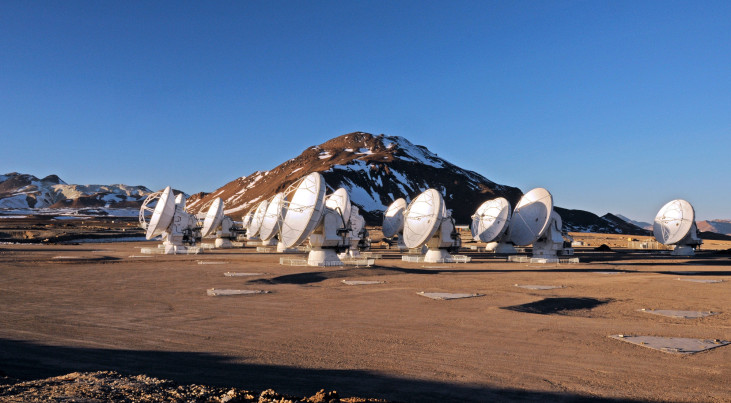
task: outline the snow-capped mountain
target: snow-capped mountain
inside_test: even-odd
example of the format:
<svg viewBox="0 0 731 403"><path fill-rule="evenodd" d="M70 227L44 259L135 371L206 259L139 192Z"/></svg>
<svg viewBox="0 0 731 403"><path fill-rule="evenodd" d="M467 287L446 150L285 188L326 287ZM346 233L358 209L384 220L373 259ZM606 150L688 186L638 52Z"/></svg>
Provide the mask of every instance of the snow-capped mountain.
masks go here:
<svg viewBox="0 0 731 403"><path fill-rule="evenodd" d="M50 175L42 179L29 174L22 174L14 172L0 176L0 208L13 209L73 207L71 208L87 207L138 208L151 191L143 186L130 186L121 184L109 185L84 185L68 184L55 175Z"/></svg>
<svg viewBox="0 0 731 403"><path fill-rule="evenodd" d="M422 146L415 145L403 137L378 135L356 132L337 137L319 145L307 148L302 154L283 163L269 171L258 171L248 176L239 178L206 195L194 195L188 202L189 210L194 211L203 209L216 197L222 197L226 204L226 213L238 218L260 202L285 189L298 179L312 172L321 172L331 190L342 187L348 190L352 202L359 207L361 212L370 224L380 224L382 211L395 199L403 197L409 200L428 188L435 188L441 192L448 208L453 210L454 218L460 223L467 223L479 204L489 199L502 196L515 204L521 195L520 189L494 183L478 173L463 169L443 159Z"/></svg>

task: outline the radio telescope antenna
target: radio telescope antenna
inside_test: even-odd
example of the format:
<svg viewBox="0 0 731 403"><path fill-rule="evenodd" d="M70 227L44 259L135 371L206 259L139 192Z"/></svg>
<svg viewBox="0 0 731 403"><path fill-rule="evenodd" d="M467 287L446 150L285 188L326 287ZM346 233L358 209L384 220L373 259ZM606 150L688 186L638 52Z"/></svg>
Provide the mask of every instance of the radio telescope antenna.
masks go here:
<svg viewBox="0 0 731 403"><path fill-rule="evenodd" d="M348 255L351 257L356 257L360 256L360 252L370 250L371 244L369 234L365 226L366 222L363 216L359 214L359 208L356 206L352 206L350 216L350 228L348 233L348 237L350 242L350 247L349 251L340 256Z"/></svg>
<svg viewBox="0 0 731 403"><path fill-rule="evenodd" d="M224 214L224 205L223 201L220 197L216 197L210 206L204 220L201 232L201 236L205 237L211 234L214 230L218 228L223 220Z"/></svg>
<svg viewBox="0 0 731 403"><path fill-rule="evenodd" d="M391 203L384 213L382 229L383 235L385 238L392 239L393 237L397 237L397 245L399 250L403 251L408 249L403 240L404 218L404 213L407 207L406 199L400 198Z"/></svg>
<svg viewBox="0 0 731 403"><path fill-rule="evenodd" d="M247 239L252 240L257 239L258 237L262 222L268 206L268 200L263 200L258 204L252 217L252 219L247 229Z"/></svg>
<svg viewBox="0 0 731 403"><path fill-rule="evenodd" d="M308 266L338 266L343 264L337 255L338 251L347 247L345 238L348 230L342 225L345 221L340 211L344 211L349 203L349 197L343 197L342 192L336 191L337 196L332 198L327 204L332 207L327 207L325 198L326 184L320 173L315 172L308 175L297 184L296 189L292 195L281 228L281 238L285 248L289 248L299 245L309 237L312 248L308 255Z"/></svg>
<svg viewBox="0 0 731 403"><path fill-rule="evenodd" d="M690 203L681 199L677 199L669 202L662 207L657 214L654 221L653 228L654 236L658 242L667 245L676 245L670 254L680 256L693 256L696 248L700 246L703 242L698 236L698 231L695 222L695 214L694 209Z"/></svg>
<svg viewBox="0 0 731 403"><path fill-rule="evenodd" d="M214 244L214 248L233 248L231 240L237 238L239 234L243 232L243 229L235 227L234 221L229 217L224 215L224 202L220 197L216 197L212 202L204 219L201 233L203 237L215 234L216 238Z"/></svg>
<svg viewBox="0 0 731 403"><path fill-rule="evenodd" d="M434 189L427 189L411 202L404 213L404 227L403 232L405 245L410 248L419 248L425 245L429 248L424 257L424 262L436 263L454 261L450 253L458 250L461 245L461 240L455 229L454 223L440 193Z"/></svg>
<svg viewBox="0 0 731 403"><path fill-rule="evenodd" d="M480 205L472 217L471 232L474 240L487 243L487 250L491 250L497 253L517 253L507 233L512 214L511 213L512 208L508 200L502 197L489 200Z"/></svg>
<svg viewBox="0 0 731 403"><path fill-rule="evenodd" d="M200 239L200 235L197 225L197 221L194 215L185 212L185 198L180 194L174 198L171 187L167 186L160 194L150 219L146 226L146 239L151 239L162 234L164 251L165 254L174 254L182 252L188 252L188 248L193 245ZM144 217L144 212L147 206L144 203L139 214Z"/></svg>
<svg viewBox="0 0 731 403"><path fill-rule="evenodd" d="M262 245L265 246L273 245L275 241L275 237L279 230L282 218L284 215L284 192L279 192L268 202L268 205L261 223L259 233L262 240Z"/></svg>
<svg viewBox="0 0 731 403"><path fill-rule="evenodd" d="M560 215L553 210L553 197L545 188L535 188L524 195L517 204L512 216L509 229L511 241L516 245L528 245L533 244L532 259L539 259L547 263L558 262L558 255L573 254L573 249L564 249L564 241L561 227L562 223Z"/></svg>

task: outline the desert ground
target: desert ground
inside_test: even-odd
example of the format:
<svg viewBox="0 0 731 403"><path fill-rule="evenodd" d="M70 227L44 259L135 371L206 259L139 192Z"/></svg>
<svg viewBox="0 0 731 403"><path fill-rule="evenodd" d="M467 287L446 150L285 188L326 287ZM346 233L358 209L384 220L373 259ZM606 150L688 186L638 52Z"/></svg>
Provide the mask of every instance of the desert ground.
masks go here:
<svg viewBox="0 0 731 403"><path fill-rule="evenodd" d="M462 253L473 257L470 263L431 264L402 262L398 253L374 242L374 252L384 255L371 267L303 267L279 265L281 254L256 252L256 248L213 250L197 255L142 255L140 247L156 247L156 242L130 242L63 244L0 244L0 375L23 380L46 378L76 372L112 371L132 375L142 374L185 384L198 384L260 391L270 388L290 395L311 396L321 389L337 391L341 397L354 396L399 401L580 400L731 401L731 345L692 354L663 352L608 337L616 334L731 340L731 241L708 241L695 258L674 257L660 251L627 250L627 235L572 234L587 245L576 250L579 264L509 263L502 257L465 248ZM711 311L718 314L692 320L649 314L640 309ZM416 294L421 291L482 294L471 299L435 300ZM207 296L207 289L267 290L260 295ZM515 285L554 285L562 288L539 290L520 288ZM346 285L342 280L378 280L380 284ZM248 273L253 275L228 277L225 272ZM593 250L604 243L611 251ZM724 280L713 283L683 280Z"/></svg>

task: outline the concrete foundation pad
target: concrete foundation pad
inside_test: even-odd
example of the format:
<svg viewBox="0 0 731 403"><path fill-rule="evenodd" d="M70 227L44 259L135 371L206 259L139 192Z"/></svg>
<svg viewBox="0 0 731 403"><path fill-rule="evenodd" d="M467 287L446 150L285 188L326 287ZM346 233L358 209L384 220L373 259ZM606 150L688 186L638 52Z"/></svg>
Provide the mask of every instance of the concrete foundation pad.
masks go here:
<svg viewBox="0 0 731 403"><path fill-rule="evenodd" d="M270 291L260 290L247 290L225 289L217 289L213 288L207 290L207 296L219 296L242 295L265 294L270 293Z"/></svg>
<svg viewBox="0 0 731 403"><path fill-rule="evenodd" d="M641 346L657 350L668 353L685 354L691 354L731 344L731 342L717 339L704 339L684 338L672 337L642 336L610 335L609 337Z"/></svg>
<svg viewBox="0 0 731 403"><path fill-rule="evenodd" d="M417 292L418 295L424 296L432 299L441 300L461 299L464 298L481 297L485 294L469 293L454 293L432 292Z"/></svg>
<svg viewBox="0 0 731 403"><path fill-rule="evenodd" d="M564 288L564 286L560 285L561 286L545 285L525 285L513 284L517 287L526 289L537 290L544 290L557 289Z"/></svg>
<svg viewBox="0 0 731 403"><path fill-rule="evenodd" d="M715 279L692 279L678 278L678 280L685 281L700 283L720 283L724 281L725 280Z"/></svg>
<svg viewBox="0 0 731 403"><path fill-rule="evenodd" d="M363 285L382 284L386 282L384 281L377 281L375 280L371 281L351 280L342 280L342 284L343 283L347 285Z"/></svg>
<svg viewBox="0 0 731 403"><path fill-rule="evenodd" d="M690 319L705 317L719 314L718 312L704 311L695 311L673 310L667 310L639 309L638 311L659 315L663 316L679 318Z"/></svg>
<svg viewBox="0 0 731 403"><path fill-rule="evenodd" d="M225 271L224 276L229 277L241 277L254 276L258 276L267 274L268 273L250 272L226 272Z"/></svg>

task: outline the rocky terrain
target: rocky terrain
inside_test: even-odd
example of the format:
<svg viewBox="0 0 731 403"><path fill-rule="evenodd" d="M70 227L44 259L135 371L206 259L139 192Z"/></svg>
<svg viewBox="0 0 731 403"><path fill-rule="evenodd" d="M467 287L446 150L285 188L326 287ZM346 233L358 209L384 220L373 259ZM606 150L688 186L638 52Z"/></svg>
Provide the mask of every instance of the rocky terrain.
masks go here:
<svg viewBox="0 0 731 403"><path fill-rule="evenodd" d="M486 200L502 196L515 203L523 193L517 188L495 183L475 172L463 169L441 158L424 147L413 144L405 138L356 132L337 137L322 144L307 148L298 156L287 161L268 171L257 171L250 175L236 179L210 194L199 195L188 203L193 211L205 208L215 197L222 197L226 203L226 214L242 215L262 200L272 197L276 193L284 190L298 179L312 172L321 172L332 190L343 187L348 190L353 203L357 205L369 224L380 224L382 211L394 200L400 197L410 199L430 187L441 191L448 207L453 210L456 221L467 223L479 204Z"/></svg>
<svg viewBox="0 0 731 403"><path fill-rule="evenodd" d="M55 175L50 175L40 179L33 175L14 172L0 176L0 207L5 209L74 208L104 207L113 208L139 208L143 201L152 191L144 186L130 186L121 184L107 185L82 185L68 184Z"/></svg>
<svg viewBox="0 0 731 403"><path fill-rule="evenodd" d="M321 172L331 192L340 187L347 189L354 204L358 206L369 225L380 225L383 212L392 201L400 197L409 200L430 187L440 191L458 224L469 224L471 216L482 202L502 195L515 205L523 193L518 188L495 183L479 173L461 168L445 160L425 147L414 144L403 137L354 132L337 137L319 145L309 147L300 154L267 171L258 171L230 182L211 193L197 193L189 197L187 207L190 212L205 212L214 198L221 197L226 203L226 214L237 220L262 201L284 190L310 172ZM11 173L0 176L0 215L53 215L65 209L69 215L102 215L135 217L142 202L152 191L144 186L110 185L69 185L54 174L41 179L29 174ZM646 235L651 233L653 224L632 220L621 215L608 214L601 216L582 210L571 210L555 207L562 218L565 231ZM731 234L731 220L698 221L698 229L709 234Z"/></svg>
<svg viewBox="0 0 731 403"><path fill-rule="evenodd" d="M127 376L113 371L84 372L75 372L60 376L24 382L0 375L0 399L4 402L83 402L87 403L106 402L220 402L285 403L289 402L324 403L349 402L384 402L386 400L357 398L340 399L336 391L327 392L323 390L310 397L293 396L283 395L271 389L259 392L250 391L237 388L219 387L192 384L188 385L179 385L173 381L159 379L143 375Z"/></svg>

